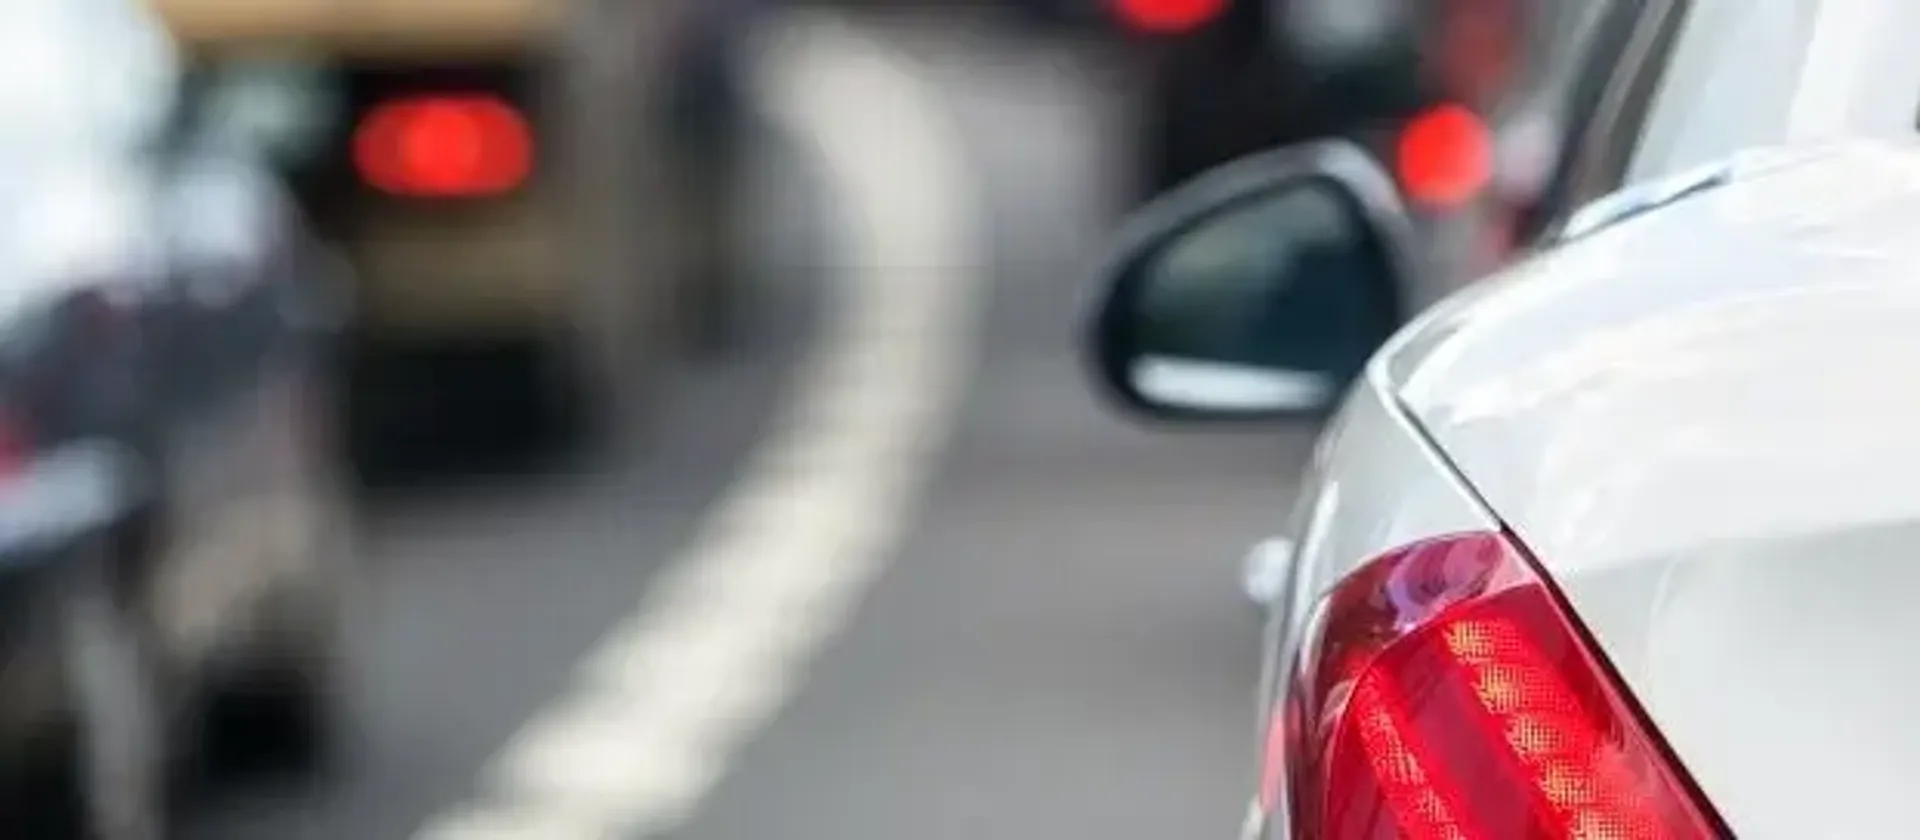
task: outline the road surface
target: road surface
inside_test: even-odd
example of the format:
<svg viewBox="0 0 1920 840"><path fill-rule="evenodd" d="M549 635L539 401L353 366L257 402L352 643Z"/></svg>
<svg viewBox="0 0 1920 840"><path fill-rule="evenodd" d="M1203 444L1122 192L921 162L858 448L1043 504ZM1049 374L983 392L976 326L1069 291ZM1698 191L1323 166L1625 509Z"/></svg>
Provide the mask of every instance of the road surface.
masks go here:
<svg viewBox="0 0 1920 840"><path fill-rule="evenodd" d="M252 790L211 803L186 831L191 840L314 840L506 836L543 840L671 834L684 840L751 838L1231 837L1248 793L1256 626L1234 578L1240 550L1278 527L1311 432L1174 434L1130 427L1098 407L1080 375L1070 339L1087 269L1115 215L1123 82L1084 53L952 21L871 21L783 41L783 54L816 70L772 75L762 92L786 142L766 141L757 191L767 254L758 339L741 357L689 373L680 399L605 463L390 502L371 518L367 563L375 586L355 631L354 742L339 776L314 791ZM608 655L671 641L670 655Z"/></svg>

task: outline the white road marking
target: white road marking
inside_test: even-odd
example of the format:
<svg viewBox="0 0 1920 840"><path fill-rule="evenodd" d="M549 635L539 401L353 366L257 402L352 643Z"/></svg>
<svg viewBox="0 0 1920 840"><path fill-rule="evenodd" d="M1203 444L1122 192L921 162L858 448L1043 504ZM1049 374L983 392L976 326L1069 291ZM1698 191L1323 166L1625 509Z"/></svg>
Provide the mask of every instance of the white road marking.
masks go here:
<svg viewBox="0 0 1920 840"><path fill-rule="evenodd" d="M680 825L721 777L731 754L773 717L880 572L916 505L946 439L974 360L983 290L973 182L930 83L881 45L831 18L798 18L773 40L758 71L767 105L790 137L812 140L843 219L844 283L784 417L687 550L656 577L641 604L586 659L570 692L536 715L487 766L478 799L444 813L417 832L414 840L612 840L669 831Z"/></svg>

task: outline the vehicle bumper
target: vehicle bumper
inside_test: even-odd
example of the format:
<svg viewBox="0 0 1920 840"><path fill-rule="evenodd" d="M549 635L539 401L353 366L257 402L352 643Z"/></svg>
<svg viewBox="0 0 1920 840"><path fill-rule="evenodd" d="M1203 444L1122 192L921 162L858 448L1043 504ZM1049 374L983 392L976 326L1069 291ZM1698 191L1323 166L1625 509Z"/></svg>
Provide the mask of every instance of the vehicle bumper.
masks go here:
<svg viewBox="0 0 1920 840"><path fill-rule="evenodd" d="M497 207L449 209L445 212L367 210L341 248L354 269L355 320L361 331L387 336L414 337L518 337L541 332L569 317L580 271L571 255L580 249L568 247L551 212L530 200Z"/></svg>

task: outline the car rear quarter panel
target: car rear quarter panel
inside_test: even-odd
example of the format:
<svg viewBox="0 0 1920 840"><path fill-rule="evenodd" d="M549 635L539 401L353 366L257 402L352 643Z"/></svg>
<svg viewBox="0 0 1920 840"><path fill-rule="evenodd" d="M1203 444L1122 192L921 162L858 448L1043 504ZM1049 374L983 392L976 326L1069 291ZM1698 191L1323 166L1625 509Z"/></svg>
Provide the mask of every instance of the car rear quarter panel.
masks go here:
<svg viewBox="0 0 1920 840"><path fill-rule="evenodd" d="M1651 719L1720 813L1741 837L1886 837L1911 833L1906 793L1920 783L1919 668L1910 652L1920 627L1911 594L1920 583L1911 548L1920 532L1920 435L1920 394L1899 371L1899 361L1920 357L1920 239L1920 148L1864 141L1822 152L1625 221L1563 246L1431 313L1390 351L1400 397L1480 497L1534 550Z"/></svg>
<svg viewBox="0 0 1920 840"><path fill-rule="evenodd" d="M1495 525L1390 400L1378 377L1368 376L1353 390L1318 444L1293 515L1292 532L1297 541L1290 603L1285 611L1288 623L1297 625L1318 598L1347 573L1388 549L1443 534L1483 530Z"/></svg>
<svg viewBox="0 0 1920 840"><path fill-rule="evenodd" d="M1297 546L1282 597L1270 605L1264 640L1260 701L1263 727L1283 696L1280 692L1318 601L1341 577L1390 548L1440 535L1487 530L1496 524L1452 475L1388 396L1384 375L1377 367L1352 390L1324 433L1312 457L1289 527ZM1286 837L1283 807L1267 826L1269 836Z"/></svg>

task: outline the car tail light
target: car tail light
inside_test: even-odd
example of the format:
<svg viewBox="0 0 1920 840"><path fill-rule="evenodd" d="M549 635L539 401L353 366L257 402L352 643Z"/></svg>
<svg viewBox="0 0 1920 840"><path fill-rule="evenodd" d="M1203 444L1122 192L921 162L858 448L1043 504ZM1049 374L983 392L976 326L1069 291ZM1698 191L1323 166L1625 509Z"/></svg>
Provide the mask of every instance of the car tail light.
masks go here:
<svg viewBox="0 0 1920 840"><path fill-rule="evenodd" d="M1443 104L1418 114L1402 126L1395 149L1395 169L1405 194L1417 204L1443 209L1465 204L1480 194L1491 181L1494 163L1493 132L1480 117L1469 108L1455 104Z"/></svg>
<svg viewBox="0 0 1920 840"><path fill-rule="evenodd" d="M1361 568L1330 592L1296 665L1292 690L1270 736L1262 802L1271 812L1285 783L1295 837L1321 839L1491 840L1495 838L1591 838L1595 840L1692 840L1725 836L1724 828L1661 743L1551 584L1509 535L1489 533L1444 537L1393 551Z"/></svg>
<svg viewBox="0 0 1920 840"><path fill-rule="evenodd" d="M507 101L487 95L433 95L390 100L368 109L355 132L352 151L355 167L366 184L384 192L414 198L467 198L497 195L515 190L527 180L532 169L533 136L525 118Z"/></svg>
<svg viewBox="0 0 1920 840"><path fill-rule="evenodd" d="M1230 0L1111 0L1113 12L1120 22L1131 29L1152 34L1178 34L1191 31L1206 25L1224 13L1230 4Z"/></svg>

